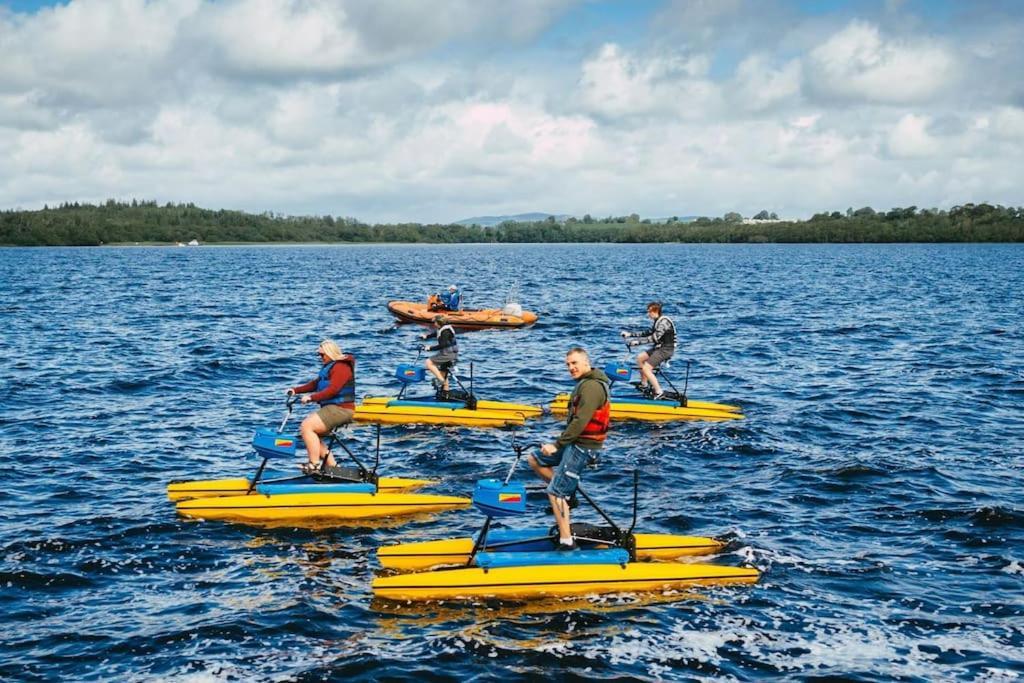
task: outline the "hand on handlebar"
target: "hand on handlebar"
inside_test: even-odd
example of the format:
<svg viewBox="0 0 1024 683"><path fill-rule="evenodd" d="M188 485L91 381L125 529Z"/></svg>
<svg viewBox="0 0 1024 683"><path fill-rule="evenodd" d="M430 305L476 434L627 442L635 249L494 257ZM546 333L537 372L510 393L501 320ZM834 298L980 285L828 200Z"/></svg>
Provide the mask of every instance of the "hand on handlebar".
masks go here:
<svg viewBox="0 0 1024 683"><path fill-rule="evenodd" d="M311 395L307 394L308 395L303 395L301 399L300 399L302 404L307 404L311 402Z"/></svg>

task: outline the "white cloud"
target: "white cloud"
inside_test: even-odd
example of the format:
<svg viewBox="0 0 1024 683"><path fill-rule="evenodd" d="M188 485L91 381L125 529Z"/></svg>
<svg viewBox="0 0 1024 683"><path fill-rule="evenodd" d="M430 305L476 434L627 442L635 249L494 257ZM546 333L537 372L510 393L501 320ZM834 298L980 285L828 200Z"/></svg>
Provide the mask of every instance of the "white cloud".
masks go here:
<svg viewBox="0 0 1024 683"><path fill-rule="evenodd" d="M914 158L935 156L942 149L938 140L930 134L928 128L932 120L928 117L911 114L905 114L894 127L889 135L888 142L888 150L895 158Z"/></svg>
<svg viewBox="0 0 1024 683"><path fill-rule="evenodd" d="M842 100L887 103L912 103L928 101L954 84L957 70L955 57L942 46L924 39L913 41L884 41L877 27L861 21L855 21L809 52L806 71L809 90L820 97Z"/></svg>
<svg viewBox="0 0 1024 683"><path fill-rule="evenodd" d="M179 0L162 3L146 3L141 0L111 0L107 2L81 0L42 11L27 19L0 16L0 51L5 57L0 62L0 90L31 92L54 108L109 107L134 103L153 97L156 92L167 88L167 84L155 82L154 75L166 78L173 73L170 56L179 22L197 9L200 0Z"/></svg>
<svg viewBox="0 0 1024 683"><path fill-rule="evenodd" d="M992 123L995 133L1003 138L1024 143L1024 109L1017 107L1003 107L994 113L992 119Z"/></svg>
<svg viewBox="0 0 1024 683"><path fill-rule="evenodd" d="M802 71L800 62L794 58L779 68L772 68L769 59L762 55L752 55L741 62L737 69L734 81L735 96L741 106L752 111L762 111L778 104L790 106L796 104L801 89Z"/></svg>
<svg viewBox="0 0 1024 683"><path fill-rule="evenodd" d="M820 114L814 114L810 115L805 115L799 116L791 121L791 125L795 128L799 128L804 129L813 127L817 123L820 118Z"/></svg>
<svg viewBox="0 0 1024 683"><path fill-rule="evenodd" d="M253 210L354 215L367 220L451 220L471 215L543 210L598 215L632 213L653 216L769 209L791 217L852 206L943 205L986 200L1020 204L1024 124L1016 77L1002 65L1022 62L1018 40L964 41L910 30L895 36L876 27L886 16L782 21L768 11L735 35L728 30L750 3L672 3L658 18L694 21L691 34L664 41L657 25L649 35L614 35L613 29L565 38L562 28L538 46L529 42L572 4L562 0L500 4L453 0L439 5L413 1L183 0L74 0L33 15L0 14L0 194L7 207L135 197ZM970 79L954 80L967 63L979 73ZM757 45L743 42L757 30Z"/></svg>
<svg viewBox="0 0 1024 683"><path fill-rule="evenodd" d="M613 117L658 112L673 112L686 116L700 116L718 105L719 92L717 87L704 77L710 62L703 56L684 56L673 52L644 58L626 52L617 44L604 44L596 56L583 63L581 80L582 98L592 112Z"/></svg>

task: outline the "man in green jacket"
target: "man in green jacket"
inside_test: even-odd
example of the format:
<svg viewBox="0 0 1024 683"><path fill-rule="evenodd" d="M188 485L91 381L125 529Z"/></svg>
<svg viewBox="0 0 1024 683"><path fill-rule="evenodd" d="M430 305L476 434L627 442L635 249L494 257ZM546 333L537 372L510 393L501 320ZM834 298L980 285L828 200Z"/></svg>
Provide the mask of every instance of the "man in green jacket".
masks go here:
<svg viewBox="0 0 1024 683"><path fill-rule="evenodd" d="M592 368L587 351L575 346L566 355L566 365L570 374L577 383L568 401L566 426L554 443L547 443L541 446L539 455L530 454L528 461L532 469L549 484L546 490L559 530L558 550L572 551L577 548L571 532L569 500L577 489L581 473L588 463L595 459L606 437L610 422L609 379L603 371Z"/></svg>

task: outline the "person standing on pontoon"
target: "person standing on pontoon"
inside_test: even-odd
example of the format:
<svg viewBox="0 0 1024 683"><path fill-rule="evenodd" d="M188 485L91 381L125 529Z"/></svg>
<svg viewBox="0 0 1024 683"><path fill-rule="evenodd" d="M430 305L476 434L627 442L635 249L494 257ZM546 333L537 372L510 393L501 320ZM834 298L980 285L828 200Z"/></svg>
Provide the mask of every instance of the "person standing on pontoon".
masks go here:
<svg viewBox="0 0 1024 683"><path fill-rule="evenodd" d="M339 346L331 340L325 340L317 347L317 353L322 365L316 378L304 384L290 388L285 392L289 395L304 394L301 399L303 405L315 401L321 406L318 411L306 417L301 424L300 433L307 450L308 462L303 464L303 472L309 474L321 468L325 457L327 466L337 466L326 445L321 442L320 437L327 435L336 428L352 422L355 408L356 393L354 356L343 354Z"/></svg>
<svg viewBox="0 0 1024 683"><path fill-rule="evenodd" d="M449 323L448 317L441 315L436 315L433 319L435 331L421 336L422 340L437 339L437 344L433 346L427 345L422 346L423 351L431 352L436 351L437 353L426 360L425 367L437 380L444 392L449 391L448 372L458 359L458 347L454 329Z"/></svg>
<svg viewBox="0 0 1024 683"><path fill-rule="evenodd" d="M637 355L637 364L642 377L641 391L648 385L655 400L665 399L664 393L654 371L674 354L676 346L676 329L673 321L662 313L662 303L653 301L647 305L647 315L653 322L652 328L636 333L622 331L621 335L630 347L649 343L653 346Z"/></svg>

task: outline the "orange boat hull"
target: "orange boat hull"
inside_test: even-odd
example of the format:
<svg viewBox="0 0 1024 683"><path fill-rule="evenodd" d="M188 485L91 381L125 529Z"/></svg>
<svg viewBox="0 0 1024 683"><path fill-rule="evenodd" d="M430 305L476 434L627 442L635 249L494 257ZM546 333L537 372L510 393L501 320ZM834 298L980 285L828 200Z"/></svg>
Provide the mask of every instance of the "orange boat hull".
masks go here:
<svg viewBox="0 0 1024 683"><path fill-rule="evenodd" d="M439 314L445 315L455 329L472 330L499 328L522 328L536 323L537 315L529 311L522 311L521 315L511 315L499 309L486 309L450 311L431 310L426 303L403 301L390 301L387 306L390 313L402 322L426 325L431 325L433 317Z"/></svg>

